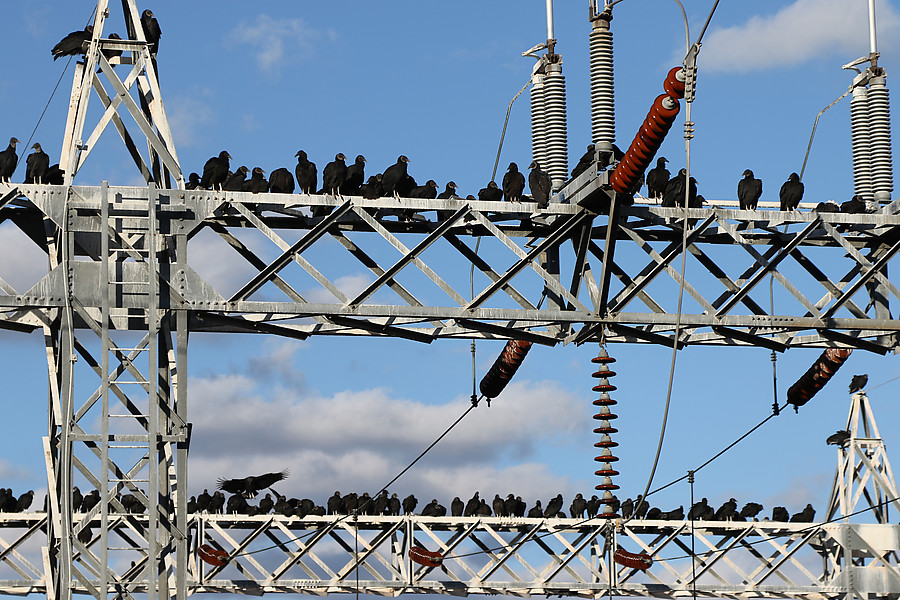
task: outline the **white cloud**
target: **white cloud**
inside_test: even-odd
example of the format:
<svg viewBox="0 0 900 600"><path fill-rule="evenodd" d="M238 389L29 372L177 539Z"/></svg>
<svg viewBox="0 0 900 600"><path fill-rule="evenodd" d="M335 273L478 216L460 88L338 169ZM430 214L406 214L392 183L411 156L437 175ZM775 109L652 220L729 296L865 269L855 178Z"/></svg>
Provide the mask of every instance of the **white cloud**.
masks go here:
<svg viewBox="0 0 900 600"><path fill-rule="evenodd" d="M360 273L336 278L333 283L347 298L352 298L356 296L372 282L373 278L372 274ZM312 303L334 303L338 301L331 292L322 287L315 287L304 291L302 296Z"/></svg>
<svg viewBox="0 0 900 600"><path fill-rule="evenodd" d="M324 38L323 34L307 25L302 19L277 19L261 13L253 23L241 22L232 32L232 36L237 42L249 45L253 48L257 63L262 71L271 74L277 73L283 65L295 61L299 55L310 55L314 50L314 44ZM329 33L328 38L333 40L333 34Z"/></svg>
<svg viewBox="0 0 900 600"><path fill-rule="evenodd" d="M328 397L271 386L279 374L269 371L250 374L229 374L191 380L189 386L194 427L190 463L191 491L214 487L217 476L237 477L288 468L292 476L276 489L281 493L308 497L322 501L335 490L376 490L393 478L467 409L469 400L462 396L440 405L393 397L388 389L345 390ZM535 461L537 448L579 435L587 413L583 403L552 382L513 382L504 393L503 401L474 410L390 490L405 494L411 492L438 498L442 502L478 489L484 492L513 492L527 498L546 496L548 490L566 491L572 484L567 478L551 473L547 465ZM275 360L289 363L295 353L280 345L275 348Z"/></svg>
<svg viewBox="0 0 900 600"><path fill-rule="evenodd" d="M704 69L725 72L744 72L769 68L774 66L795 65L826 56L835 56L841 64L868 53L868 25L867 6L865 2L847 2L843 0L796 0L772 15L753 15L745 24L724 28L712 29L705 39L698 64ZM893 40L900 29L900 18L888 3L880 2L876 14L879 37L879 50L883 51L894 44Z"/></svg>
<svg viewBox="0 0 900 600"><path fill-rule="evenodd" d="M193 91L188 95L179 95L172 98L167 102L167 115L170 128L176 140L176 147L195 147L203 139L202 130L215 123L216 117L210 102L213 95L213 91L207 88Z"/></svg>
<svg viewBox="0 0 900 600"><path fill-rule="evenodd" d="M20 293L26 292L44 276L49 272L49 265L46 253L33 242L11 222L7 222L0 225L0 252L6 259L0 272L0 276Z"/></svg>

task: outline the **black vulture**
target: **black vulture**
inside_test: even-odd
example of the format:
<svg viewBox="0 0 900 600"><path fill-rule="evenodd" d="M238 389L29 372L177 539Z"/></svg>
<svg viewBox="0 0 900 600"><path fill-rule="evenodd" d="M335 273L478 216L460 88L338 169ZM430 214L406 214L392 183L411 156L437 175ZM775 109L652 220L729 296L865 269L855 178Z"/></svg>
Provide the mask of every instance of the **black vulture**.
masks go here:
<svg viewBox="0 0 900 600"><path fill-rule="evenodd" d="M491 507L487 505L486 501L482 498L476 510L476 516L491 516L492 514Z"/></svg>
<svg viewBox="0 0 900 600"><path fill-rule="evenodd" d="M279 193L292 194L295 189L295 181L293 176L288 169L282 167L275 170L270 174L269 181L270 191L273 193Z"/></svg>
<svg viewBox="0 0 900 600"><path fill-rule="evenodd" d="M381 182L381 174L377 174L369 177L366 183L362 184L360 187L359 193L363 198L370 199L375 199L381 197L383 193L383 188Z"/></svg>
<svg viewBox="0 0 900 600"><path fill-rule="evenodd" d="M104 50L103 53L107 60L111 60L112 58L121 56L123 52L122 50ZM109 35L109 39L116 40L121 40L122 38L116 33L112 33Z"/></svg>
<svg viewBox="0 0 900 600"><path fill-rule="evenodd" d="M634 514L636 518L640 519L644 518L648 511L649 507L649 503L639 494L635 501L635 507Z"/></svg>
<svg viewBox="0 0 900 600"><path fill-rule="evenodd" d="M630 497L623 501L620 506L621 512L621 516L624 518L630 518L634 511L634 502Z"/></svg>
<svg viewBox="0 0 900 600"><path fill-rule="evenodd" d="M47 183L53 185L63 185L64 183L65 173L60 167L58 163L51 166L48 171L47 176Z"/></svg>
<svg viewBox="0 0 900 600"><path fill-rule="evenodd" d="M528 510L527 515L530 518L543 518L544 512L541 506L541 501L537 499L535 506Z"/></svg>
<svg viewBox="0 0 900 600"><path fill-rule="evenodd" d="M350 165L347 169L345 180L341 188L341 195L347 195L356 196L360 195L360 189L365 179L365 168L366 160L363 155L358 155L355 160L354 164Z"/></svg>
<svg viewBox="0 0 900 600"><path fill-rule="evenodd" d="M387 513L388 499L386 490L382 490L374 499L372 503L372 515L382 516Z"/></svg>
<svg viewBox="0 0 900 600"><path fill-rule="evenodd" d="M212 496L208 493L208 489L204 489L202 493L197 496L197 512L202 512L208 510L212 499Z"/></svg>
<svg viewBox="0 0 900 600"><path fill-rule="evenodd" d="M401 508L401 502L398 497L396 493L392 493L390 498L388 500L388 514L391 516L399 516Z"/></svg>
<svg viewBox="0 0 900 600"><path fill-rule="evenodd" d="M6 150L0 152L0 182L9 182L16 168L18 161L18 157L16 153L16 144L21 143L17 138L12 137Z"/></svg>
<svg viewBox="0 0 900 600"><path fill-rule="evenodd" d="M849 392L851 394L864 389L868 381L868 377L867 373L862 375L854 375L851 380L849 387Z"/></svg>
<svg viewBox="0 0 900 600"><path fill-rule="evenodd" d="M504 514L507 516L517 516L518 502L511 492L504 501Z"/></svg>
<svg viewBox="0 0 900 600"><path fill-rule="evenodd" d="M841 204L839 208L839 212L847 214L863 214L867 213L867 208L866 203L862 196L858 195L854 195L852 199Z"/></svg>
<svg viewBox="0 0 900 600"><path fill-rule="evenodd" d="M460 498L457 496L451 501L451 515L455 517L463 515L464 509L464 504Z"/></svg>
<svg viewBox="0 0 900 600"><path fill-rule="evenodd" d="M257 514L269 514L273 510L274 506L274 502L269 493L266 493L265 497L259 501L258 506L258 510Z"/></svg>
<svg viewBox="0 0 900 600"><path fill-rule="evenodd" d="M342 514L343 506L343 501L339 491L335 491L335 493L327 500L326 505L328 514L334 515L337 514Z"/></svg>
<svg viewBox="0 0 900 600"><path fill-rule="evenodd" d="M437 190L438 186L434 180L428 180L425 185L416 187L411 190L409 194L409 198L430 199L435 199L437 196Z"/></svg>
<svg viewBox="0 0 900 600"><path fill-rule="evenodd" d="M425 505L421 513L422 516L438 516L437 512L439 504L437 500L433 499L432 501Z"/></svg>
<svg viewBox="0 0 900 600"><path fill-rule="evenodd" d="M737 513L737 501L733 498L728 499L715 513L712 520L725 521L733 520Z"/></svg>
<svg viewBox="0 0 900 600"><path fill-rule="evenodd" d="M507 173L503 177L502 181L503 201L520 201L525 187L525 176L519 171L516 162L511 162L508 167Z"/></svg>
<svg viewBox="0 0 900 600"><path fill-rule="evenodd" d="M195 496L190 496L187 503L187 514L189 515L197 512L197 502ZM124 496L123 499L124 502Z"/></svg>
<svg viewBox="0 0 900 600"><path fill-rule="evenodd" d="M151 10L145 9L141 16L141 24L145 38L149 44L150 54L156 55L159 47L159 43L162 33L159 25Z"/></svg>
<svg viewBox="0 0 900 600"><path fill-rule="evenodd" d="M258 476L250 476L240 479L230 479L220 478L218 481L218 489L234 494L242 493L246 498L252 498L261 490L270 487L276 483L285 479L288 475L288 470L278 472L274 472L265 474Z"/></svg>
<svg viewBox="0 0 900 600"><path fill-rule="evenodd" d="M456 194L457 185L452 180L446 184L444 191L440 193L437 197L439 199L450 199L458 196Z"/></svg>
<svg viewBox="0 0 900 600"><path fill-rule="evenodd" d="M241 190L256 193L268 193L269 189L269 182L264 178L265 172L261 167L254 167L251 174L251 178L243 183Z"/></svg>
<svg viewBox="0 0 900 600"><path fill-rule="evenodd" d="M84 30L72 32L67 35L55 45L51 51L54 61L62 56L66 56L84 54L85 50L83 48L84 43L91 40L93 33L93 25L87 25Z"/></svg>
<svg viewBox="0 0 900 600"><path fill-rule="evenodd" d="M71 502L73 512L81 512L81 508L83 501L83 496L78 487L74 486L72 493L72 504Z"/></svg>
<svg viewBox="0 0 900 600"><path fill-rule="evenodd" d="M587 502L586 501L581 493L577 493L570 506L570 514L572 518L584 518L584 516L587 506L586 507Z"/></svg>
<svg viewBox="0 0 900 600"><path fill-rule="evenodd" d="M397 197L409 197L412 192L418 185L415 179L407 173L395 185L394 192Z"/></svg>
<svg viewBox="0 0 900 600"><path fill-rule="evenodd" d="M687 171L683 168L673 177L668 180L661 205L665 207L669 207L684 206L685 196L685 181L687 177ZM688 207L694 208L702 206L702 201L697 194L697 182L692 176L689 180L690 187L689 190Z"/></svg>
<svg viewBox="0 0 900 600"><path fill-rule="evenodd" d="M209 507L209 512L212 514L222 514L226 502L224 494L220 491L215 491L212 496Z"/></svg>
<svg viewBox="0 0 900 600"><path fill-rule="evenodd" d="M589 144L587 149L571 172L571 176L573 179L582 173L588 170L595 160L595 148L593 144Z"/></svg>
<svg viewBox="0 0 900 600"><path fill-rule="evenodd" d="M124 494L121 499L122 506L126 513L138 513L138 507L141 503L135 495L131 494ZM196 512L197 508L195 499L194 511L187 510L190 512Z"/></svg>
<svg viewBox="0 0 900 600"><path fill-rule="evenodd" d="M688 513L687 518L690 520L698 520L702 518L707 512L709 508L707 498L703 497L700 501L694 503Z"/></svg>
<svg viewBox="0 0 900 600"><path fill-rule="evenodd" d="M496 516L509 516L506 511L506 507L503 499L498 495L500 494L495 494L495 498L492 500L492 504L493 514Z"/></svg>
<svg viewBox="0 0 900 600"><path fill-rule="evenodd" d="M762 183L760 179L755 178L753 172L748 169L743 172L742 179L738 182L737 193L740 209L745 210L756 210L759 199L762 193Z"/></svg>
<svg viewBox="0 0 900 600"><path fill-rule="evenodd" d="M344 184L347 174L347 167L344 161L346 158L341 152L335 155L335 160L327 164L323 170L323 192L335 196L340 194L342 185Z"/></svg>
<svg viewBox="0 0 900 600"><path fill-rule="evenodd" d="M662 518L662 510L656 507L653 507L649 509L645 518L649 520L657 520Z"/></svg>
<svg viewBox="0 0 900 600"><path fill-rule="evenodd" d="M30 490L19 497L16 503L15 512L25 512L32 504L34 495L34 491Z"/></svg>
<svg viewBox="0 0 900 600"><path fill-rule="evenodd" d="M228 178L223 187L224 191L242 191L247 175L250 171L247 167L242 165L237 171Z"/></svg>
<svg viewBox="0 0 900 600"><path fill-rule="evenodd" d="M310 194L315 194L317 187L317 169L315 164L308 160L307 153L303 150L299 150L295 155L298 160L295 170L297 184L300 189L301 193Z"/></svg>
<svg viewBox="0 0 900 600"><path fill-rule="evenodd" d="M353 511L358 509L359 505L359 496L355 493L351 492L343 497L344 509L347 514L352 514Z"/></svg>
<svg viewBox="0 0 900 600"><path fill-rule="evenodd" d="M228 499L226 505L226 514L247 514L249 511L249 505L244 495L240 493L233 493Z"/></svg>
<svg viewBox="0 0 900 600"><path fill-rule="evenodd" d="M212 157L205 163L200 183L200 187L207 189L220 189L227 179L230 166L229 160L231 157L227 151L223 150L217 157Z"/></svg>
<svg viewBox="0 0 900 600"><path fill-rule="evenodd" d="M784 522L788 522L790 517L788 512L785 507L779 506L773 507L772 521Z"/></svg>
<svg viewBox="0 0 900 600"><path fill-rule="evenodd" d="M837 430L834 434L830 435L826 440L826 444L829 445L843 446L844 444L851 436L850 432L847 430Z"/></svg>
<svg viewBox="0 0 900 600"><path fill-rule="evenodd" d="M189 179L185 186L187 190L201 189L201 183L200 176L197 172L193 172L189 175Z"/></svg>
<svg viewBox="0 0 900 600"><path fill-rule="evenodd" d="M390 166L384 171L382 181L383 191L383 195L388 196L397 196L396 191L397 184L407 176L407 172L409 160L405 155L400 155L396 163Z"/></svg>
<svg viewBox="0 0 900 600"><path fill-rule="evenodd" d="M821 213L840 213L841 209L836 202L830 200L826 202L819 202L816 206L816 210Z"/></svg>
<svg viewBox="0 0 900 600"><path fill-rule="evenodd" d="M503 192L499 187L495 181L490 181L486 188L482 188L478 193L478 200L487 201L498 202L503 200Z"/></svg>
<svg viewBox="0 0 900 600"><path fill-rule="evenodd" d="M49 157L42 149L40 143L36 143L31 147L35 151L26 158L26 170L25 183L44 183L50 166Z"/></svg>
<svg viewBox="0 0 900 600"><path fill-rule="evenodd" d="M763 507L762 505L754 502L749 502L742 508L738 516L745 519L748 518L753 518L762 511Z"/></svg>
<svg viewBox="0 0 900 600"><path fill-rule="evenodd" d="M529 167L531 171L528 179L531 192L534 199L540 208L544 208L548 205L551 191L552 183L550 175L542 170L537 160L531 162Z"/></svg>
<svg viewBox="0 0 900 600"><path fill-rule="evenodd" d="M670 520L677 521L684 520L684 510L683 505L677 508L667 512L661 513L659 517L662 520Z"/></svg>
<svg viewBox="0 0 900 600"><path fill-rule="evenodd" d="M563 504L563 498L561 494L557 494L557 496L552 499L548 502L544 512L544 517L555 517L562 508Z"/></svg>
<svg viewBox="0 0 900 600"><path fill-rule="evenodd" d="M434 517L441 517L446 516L448 510L444 506L439 503L435 499L433 502L433 507L432 512Z"/></svg>
<svg viewBox="0 0 900 600"><path fill-rule="evenodd" d="M82 512L88 512L96 506L100 501L100 496L98 490L94 489L88 494L84 498L82 502Z"/></svg>
<svg viewBox="0 0 900 600"><path fill-rule="evenodd" d="M800 512L795 514L790 518L790 522L809 523L813 522L815 515L815 510L810 503Z"/></svg>
<svg viewBox="0 0 900 600"><path fill-rule="evenodd" d="M476 516L478 508L481 502L478 491L476 491L473 496L466 504L463 512L463 516Z"/></svg>
<svg viewBox="0 0 900 600"><path fill-rule="evenodd" d="M646 183L648 190L648 198L656 200L662 200L665 190L670 177L670 173L665 167L665 163L669 161L664 157L658 157L656 166L647 173L646 178Z"/></svg>
<svg viewBox="0 0 900 600"><path fill-rule="evenodd" d="M796 173L791 173L787 181L782 186L779 193L780 203L780 210L785 211L789 211L796 210L803 196L804 186Z"/></svg>

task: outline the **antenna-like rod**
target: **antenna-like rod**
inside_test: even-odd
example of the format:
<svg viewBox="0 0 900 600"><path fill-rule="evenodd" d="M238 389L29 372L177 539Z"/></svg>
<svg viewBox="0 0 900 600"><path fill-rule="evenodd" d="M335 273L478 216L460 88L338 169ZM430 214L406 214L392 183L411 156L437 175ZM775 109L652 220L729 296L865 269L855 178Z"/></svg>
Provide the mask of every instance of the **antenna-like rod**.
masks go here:
<svg viewBox="0 0 900 600"><path fill-rule="evenodd" d="M553 0L546 0L547 32L548 46L551 45L549 41L554 39L553 6ZM875 0L870 0L870 6L874 1ZM875 9L871 8L870 7L870 11Z"/></svg>
<svg viewBox="0 0 900 600"><path fill-rule="evenodd" d="M873 57L877 54L876 39L875 12L875 0L868 0L869 31L870 53Z"/></svg>

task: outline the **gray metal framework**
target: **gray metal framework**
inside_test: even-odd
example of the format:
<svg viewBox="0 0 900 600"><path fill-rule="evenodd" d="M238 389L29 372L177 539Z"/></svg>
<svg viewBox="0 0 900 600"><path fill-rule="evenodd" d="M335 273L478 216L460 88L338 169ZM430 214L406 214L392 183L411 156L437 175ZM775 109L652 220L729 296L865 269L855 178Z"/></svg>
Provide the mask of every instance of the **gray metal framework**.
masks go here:
<svg viewBox="0 0 900 600"><path fill-rule="evenodd" d="M144 37L134 0L121 0L129 41L103 38L109 0L98 0L92 39L76 68L61 155L65 186L0 184L0 219L12 222L47 255L47 273L31 290L17 290L0 276L0 328L44 333L50 384L48 434L44 441L50 496L47 514L0 515L0 593L39 592L66 600L74 594L181 599L196 591L305 592L571 594L597 597L611 585L621 594L674 597L694 588L705 595L763 594L802 598L898 593L896 526L671 523L633 521L611 531L593 522L493 519L228 517L186 514L187 452L190 440L185 375L188 331L263 333L303 338L313 335L381 336L429 343L438 338L526 339L548 345L597 341L764 346L770 348L845 346L884 353L895 346L898 323L890 314L890 299L900 295L887 273L900 245L896 206L876 215L819 214L814 211L734 210L726 201L687 211L643 203L620 207L608 192L607 173L591 169L561 189L545 210L533 204L186 191L162 101L155 61ZM73 186L73 179L111 123L148 184L142 187ZM693 565L660 560L646 575L619 570L612 577L601 561L603 538L660 553L684 552L686 535L713 552ZM413 539L451 553L446 575L414 567L404 556ZM209 571L191 553L203 541L235 553L226 568ZM240 282L216 279L196 257L211 246ZM73 482L84 481L97 490L97 503L86 513L72 512ZM95 94L105 110L89 129L87 106ZM679 338L675 340L677 291L687 295ZM121 495L132 494L144 514L125 514ZM728 558L740 550L754 558L753 568ZM820 577L803 555L827 567ZM122 51L109 60L103 50ZM684 277L677 265L687 258Z"/></svg>

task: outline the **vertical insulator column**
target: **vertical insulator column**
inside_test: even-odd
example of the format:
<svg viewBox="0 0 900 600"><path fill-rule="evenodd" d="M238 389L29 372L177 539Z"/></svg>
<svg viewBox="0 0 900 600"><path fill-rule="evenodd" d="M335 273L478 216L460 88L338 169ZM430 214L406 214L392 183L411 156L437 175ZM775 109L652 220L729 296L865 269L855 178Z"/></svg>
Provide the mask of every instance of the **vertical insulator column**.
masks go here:
<svg viewBox="0 0 900 600"><path fill-rule="evenodd" d="M562 58L558 55L552 55L552 61L547 66L544 82L544 97L546 132L546 166L540 165L550 174L552 181L552 189L556 191L562 188L568 178L566 100L565 79L562 73Z"/></svg>
<svg viewBox="0 0 900 600"><path fill-rule="evenodd" d="M893 189L889 95L885 83L885 78L881 76L871 78L868 93L869 136L871 153L872 190L875 202L879 204L886 204L890 202Z"/></svg>
<svg viewBox="0 0 900 600"><path fill-rule="evenodd" d="M532 84L530 92L531 112L532 152L533 160L538 162L544 170L547 168L547 153L546 142L547 136L545 110L545 77L543 73L537 72L532 77Z"/></svg>
<svg viewBox="0 0 900 600"><path fill-rule="evenodd" d="M610 29L611 13L603 12L592 19L592 30L589 37L591 112L592 140L594 144L605 142L611 144L615 141L614 69L613 54L613 37Z"/></svg>
<svg viewBox="0 0 900 600"><path fill-rule="evenodd" d="M601 439L593 445L600 450L594 460L599 463L599 468L594 474L601 478L601 483L595 486L595 489L602 492L601 500L604 508L596 515L600 518L618 518L617 512L619 503L613 492L620 487L612 482L612 477L620 474L611 465L620 459L613 454L612 448L619 446L617 442L612 441L610 434L616 434L618 430L610 425L610 421L616 419L617 415L611 412L610 407L618 403L609 396L609 392L617 390L616 386L609 383L609 378L616 375L615 371L610 370L609 365L615 362L614 358L609 357L605 349L601 347L599 355L592 359L592 363L598 364L598 369L592 376L600 380L597 385L592 388L594 392L600 392L600 397L593 401L593 405L599 407L599 411L592 418L600 422L599 426L594 429L594 433L601 435Z"/></svg>
<svg viewBox="0 0 900 600"><path fill-rule="evenodd" d="M854 185L854 192L868 202L873 200L871 150L871 145L869 127L869 102L867 90L863 85L858 85L853 90L851 101L851 134L853 169Z"/></svg>

